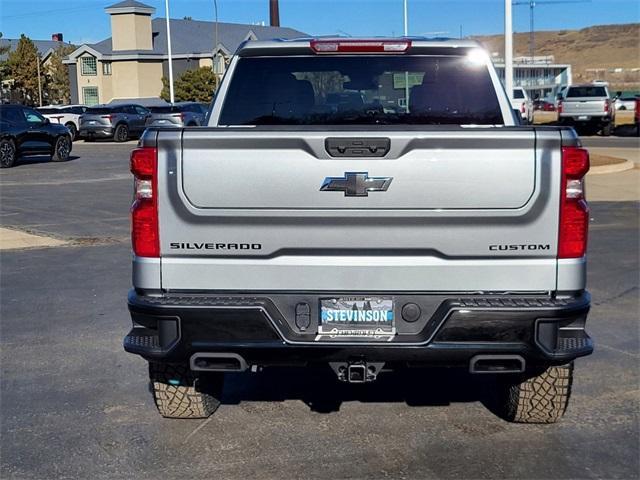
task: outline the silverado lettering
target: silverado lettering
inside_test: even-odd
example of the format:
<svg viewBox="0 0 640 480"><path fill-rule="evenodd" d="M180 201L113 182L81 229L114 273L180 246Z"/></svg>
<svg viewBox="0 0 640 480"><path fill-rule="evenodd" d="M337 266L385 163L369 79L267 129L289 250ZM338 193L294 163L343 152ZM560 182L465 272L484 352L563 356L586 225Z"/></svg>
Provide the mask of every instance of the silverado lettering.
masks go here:
<svg viewBox="0 0 640 480"><path fill-rule="evenodd" d="M252 244L246 243L193 243L172 242L170 245L170 249L199 250L261 250L263 245L255 243Z"/></svg>

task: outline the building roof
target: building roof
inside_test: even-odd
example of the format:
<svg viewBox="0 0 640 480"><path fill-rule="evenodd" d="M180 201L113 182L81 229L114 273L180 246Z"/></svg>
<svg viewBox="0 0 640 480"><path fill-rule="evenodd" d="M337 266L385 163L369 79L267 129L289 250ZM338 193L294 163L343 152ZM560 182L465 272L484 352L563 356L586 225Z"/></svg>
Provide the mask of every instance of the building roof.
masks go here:
<svg viewBox="0 0 640 480"><path fill-rule="evenodd" d="M130 7L139 8L154 8L150 6L142 3L135 0L125 0L114 4L107 7L105 7L109 9L112 8L126 8Z"/></svg>
<svg viewBox="0 0 640 480"><path fill-rule="evenodd" d="M172 53L176 55L213 53L215 44L215 22L180 19L171 19L170 24L172 47ZM302 32L286 27L276 27L257 25L218 22L218 46L232 55L240 44L248 38L259 40L277 38L295 38L308 35ZM156 18L152 20L153 44L153 50L113 51L111 37L102 41L88 46L103 55L154 54L167 55L166 19L162 18ZM127 0L121 3L139 3L132 0Z"/></svg>
<svg viewBox="0 0 640 480"><path fill-rule="evenodd" d="M125 0L105 8L105 11L109 14L115 14L134 13L151 15L155 12L155 8L137 1L133 0Z"/></svg>
<svg viewBox="0 0 640 480"><path fill-rule="evenodd" d="M40 55L43 56L51 50L55 50L61 46L66 45L71 45L61 41L41 40L32 40L36 47ZM16 39L0 38L0 47L10 46L10 51L4 54L0 55L0 61L6 60L9 52L15 51L20 39Z"/></svg>

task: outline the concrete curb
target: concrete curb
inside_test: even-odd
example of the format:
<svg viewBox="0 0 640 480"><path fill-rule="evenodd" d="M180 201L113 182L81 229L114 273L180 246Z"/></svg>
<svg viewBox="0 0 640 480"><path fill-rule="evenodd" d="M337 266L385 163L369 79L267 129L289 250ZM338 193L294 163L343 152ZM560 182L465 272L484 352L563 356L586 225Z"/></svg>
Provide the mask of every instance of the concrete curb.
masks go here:
<svg viewBox="0 0 640 480"><path fill-rule="evenodd" d="M57 247L69 244L69 242L49 236L39 235L34 234L12 228L0 227L0 251L24 249Z"/></svg>
<svg viewBox="0 0 640 480"><path fill-rule="evenodd" d="M588 175L598 175L603 174L616 173L634 169L636 163L630 160L621 159L620 163L609 164L611 165L594 166L589 169Z"/></svg>

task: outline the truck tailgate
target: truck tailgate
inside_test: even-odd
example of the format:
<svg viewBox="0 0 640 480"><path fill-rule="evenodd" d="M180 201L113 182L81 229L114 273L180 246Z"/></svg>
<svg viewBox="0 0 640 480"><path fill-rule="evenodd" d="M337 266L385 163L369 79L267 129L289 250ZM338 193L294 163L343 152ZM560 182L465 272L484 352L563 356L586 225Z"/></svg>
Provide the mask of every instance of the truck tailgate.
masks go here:
<svg viewBox="0 0 640 480"><path fill-rule="evenodd" d="M603 116L606 114L605 105L605 99L592 99L586 97L584 98L574 98L568 99L563 102L563 115L571 115L575 116L586 115L594 115Z"/></svg>
<svg viewBox="0 0 640 480"><path fill-rule="evenodd" d="M213 128L158 132L159 162L160 199L162 286L167 289L230 290L400 291L404 290L441 291L513 290L544 291L555 289L561 140L559 130L537 131L533 128L456 128L419 131L357 131L312 132ZM327 138L390 139L390 150L384 157L331 157L324 145ZM367 173L369 177L391 178L387 191L372 191L366 196L345 196L342 191L320 191L326 177L344 177L347 172Z"/></svg>

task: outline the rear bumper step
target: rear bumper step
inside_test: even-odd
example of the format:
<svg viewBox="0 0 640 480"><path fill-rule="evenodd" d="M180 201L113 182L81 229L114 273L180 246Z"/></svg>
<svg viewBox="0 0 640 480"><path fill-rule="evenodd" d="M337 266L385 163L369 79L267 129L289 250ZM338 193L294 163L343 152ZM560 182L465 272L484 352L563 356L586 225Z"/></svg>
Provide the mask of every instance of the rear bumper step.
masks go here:
<svg viewBox="0 0 640 480"><path fill-rule="evenodd" d="M317 335L319 299L341 294L314 295L304 294L267 294L259 296L231 295L182 295L170 294L159 297L139 295L133 291L129 294L129 308L135 325L124 341L125 350L148 359L188 363L197 370L199 364L203 370L242 371L252 365L296 365L317 362L339 362L365 359L370 362L376 361L434 365L470 366L473 358L482 355L508 356L492 366L490 362L476 362L476 367L507 371L520 368L518 358L522 358L522 365L559 364L592 353L593 343L584 329L591 296L585 291L575 297L559 299L539 296L469 296L459 297L423 294L393 295L397 321L397 334L389 341L377 341L373 339L325 339ZM401 311L406 302L419 304L422 313L418 320L404 321ZM309 309L299 307L300 303L310 305ZM300 312L304 313L304 322L300 321Z"/></svg>

